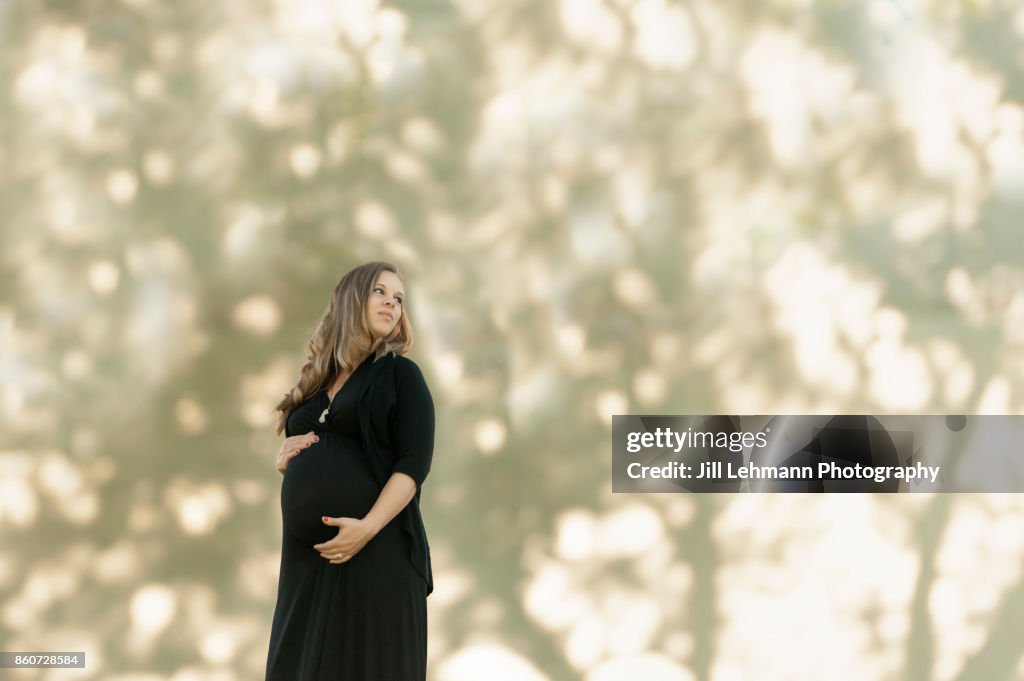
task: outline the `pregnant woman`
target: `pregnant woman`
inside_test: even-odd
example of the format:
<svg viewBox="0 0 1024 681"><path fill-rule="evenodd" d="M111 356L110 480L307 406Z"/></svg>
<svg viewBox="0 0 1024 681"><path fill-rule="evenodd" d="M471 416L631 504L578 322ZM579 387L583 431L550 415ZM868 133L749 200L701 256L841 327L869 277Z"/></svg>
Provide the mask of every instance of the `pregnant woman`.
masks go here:
<svg viewBox="0 0 1024 681"><path fill-rule="evenodd" d="M419 506L420 490L432 462L435 407L418 365L404 356L412 344L412 331L404 299L403 282L394 264L374 262L353 269L342 278L308 343L309 355L296 384L277 406L280 417L277 432L286 434L276 464L283 477L281 500L283 527L281 567L266 670L266 681L425 681L426 675L427 620L426 598L432 590L430 555Z"/></svg>

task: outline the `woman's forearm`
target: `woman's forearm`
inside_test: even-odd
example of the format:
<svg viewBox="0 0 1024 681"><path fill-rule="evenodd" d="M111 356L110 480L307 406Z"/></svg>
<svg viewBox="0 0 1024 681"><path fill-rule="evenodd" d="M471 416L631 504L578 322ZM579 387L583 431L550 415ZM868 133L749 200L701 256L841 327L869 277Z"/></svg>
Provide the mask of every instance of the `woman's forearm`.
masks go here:
<svg viewBox="0 0 1024 681"><path fill-rule="evenodd" d="M395 472L390 478L383 488L375 503L363 520L369 522L375 534L388 524L414 497L416 490L416 484L412 477L400 472Z"/></svg>

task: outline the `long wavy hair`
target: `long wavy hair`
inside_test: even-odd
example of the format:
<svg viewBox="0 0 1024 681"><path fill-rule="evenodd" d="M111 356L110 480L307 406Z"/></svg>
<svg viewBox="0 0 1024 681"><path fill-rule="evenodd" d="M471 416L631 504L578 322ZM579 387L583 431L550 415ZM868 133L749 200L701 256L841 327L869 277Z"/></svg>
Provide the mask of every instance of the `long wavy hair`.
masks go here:
<svg viewBox="0 0 1024 681"><path fill-rule="evenodd" d="M279 415L276 430L277 436L285 432L287 419L292 410L329 385L340 373L353 370L371 352L375 353L374 362L389 351L403 356L412 346L413 336L409 315L403 300L401 317L390 334L375 341L366 320L366 305L381 272L390 271L404 281L396 266L390 263L377 261L356 267L343 276L335 287L332 297L308 341L308 355L297 382L274 408Z"/></svg>

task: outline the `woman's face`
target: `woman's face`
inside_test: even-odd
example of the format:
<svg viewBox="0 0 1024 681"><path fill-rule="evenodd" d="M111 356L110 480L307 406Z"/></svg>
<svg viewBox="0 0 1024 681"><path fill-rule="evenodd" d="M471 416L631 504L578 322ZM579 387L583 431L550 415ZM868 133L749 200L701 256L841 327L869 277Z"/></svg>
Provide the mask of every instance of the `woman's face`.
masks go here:
<svg viewBox="0 0 1024 681"><path fill-rule="evenodd" d="M388 271L383 271L379 275L370 294L366 308L367 322L375 339L389 335L398 323L403 312L404 293L401 280L395 273Z"/></svg>

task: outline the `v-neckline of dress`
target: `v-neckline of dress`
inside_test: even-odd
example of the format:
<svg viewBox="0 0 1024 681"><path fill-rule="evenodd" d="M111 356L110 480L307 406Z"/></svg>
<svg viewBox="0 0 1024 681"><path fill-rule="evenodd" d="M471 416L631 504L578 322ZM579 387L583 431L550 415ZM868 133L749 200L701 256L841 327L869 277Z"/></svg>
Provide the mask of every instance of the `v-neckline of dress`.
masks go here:
<svg viewBox="0 0 1024 681"><path fill-rule="evenodd" d="M328 396L328 390L325 389L322 393L328 404L321 415L320 423L326 423L329 419L333 410L333 406L339 395L351 381L354 376L367 360L374 355L371 353L367 357L362 360L352 371L339 387L333 396Z"/></svg>
<svg viewBox="0 0 1024 681"><path fill-rule="evenodd" d="M330 420L333 409L333 406L338 396L344 389L356 372L354 369L338 389L333 396L328 396L328 390L325 389L322 393L327 404L321 413L319 419L318 419L321 424L325 424Z"/></svg>
<svg viewBox="0 0 1024 681"><path fill-rule="evenodd" d="M328 391L326 389L323 394L327 397L328 405L333 405L333 404L337 397L351 379L355 372L354 369L345 380L341 384L336 391L333 396L328 395Z"/></svg>

